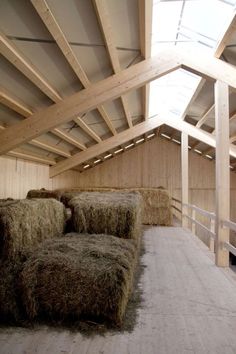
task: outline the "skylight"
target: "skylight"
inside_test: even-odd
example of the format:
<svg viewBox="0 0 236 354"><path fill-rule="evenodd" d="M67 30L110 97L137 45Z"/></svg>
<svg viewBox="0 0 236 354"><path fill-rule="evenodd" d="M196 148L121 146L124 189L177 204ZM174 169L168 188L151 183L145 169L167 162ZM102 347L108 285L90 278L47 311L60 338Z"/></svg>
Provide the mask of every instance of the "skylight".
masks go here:
<svg viewBox="0 0 236 354"><path fill-rule="evenodd" d="M168 49L174 46L181 48L186 51L193 47L200 47L209 52L209 55L213 55L216 44L231 15L235 8L236 0L153 0L153 18L151 55L154 56L165 49ZM175 117L181 117L193 95L200 81L200 77L182 69L178 70L150 83L149 114L149 118L161 112L168 112Z"/></svg>

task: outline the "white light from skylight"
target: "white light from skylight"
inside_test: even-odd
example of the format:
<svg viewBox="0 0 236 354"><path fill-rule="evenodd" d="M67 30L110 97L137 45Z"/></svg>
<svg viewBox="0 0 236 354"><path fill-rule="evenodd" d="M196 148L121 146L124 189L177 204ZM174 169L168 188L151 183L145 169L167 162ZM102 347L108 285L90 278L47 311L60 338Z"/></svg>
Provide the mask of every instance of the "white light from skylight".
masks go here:
<svg viewBox="0 0 236 354"><path fill-rule="evenodd" d="M214 49L221 34L227 24L236 4L236 0L167 0L169 1L153 0L153 13L152 42L151 55L154 56L164 50L175 46L187 51L194 47L201 47L201 49L208 51L209 55L213 55ZM150 83L149 117L165 112L169 112L173 115L173 119L181 118L197 87L201 79L200 77L182 69L180 69Z"/></svg>

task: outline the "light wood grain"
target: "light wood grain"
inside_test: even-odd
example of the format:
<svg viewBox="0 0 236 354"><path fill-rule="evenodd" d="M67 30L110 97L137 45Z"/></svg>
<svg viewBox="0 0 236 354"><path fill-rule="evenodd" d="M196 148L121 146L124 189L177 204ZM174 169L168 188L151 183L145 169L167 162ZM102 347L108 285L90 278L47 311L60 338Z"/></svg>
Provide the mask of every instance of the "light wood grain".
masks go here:
<svg viewBox="0 0 236 354"><path fill-rule="evenodd" d="M189 157L188 140L188 136L186 133L182 133L181 136L181 180L182 192L182 196L181 200L183 204L188 204L189 202ZM187 229L188 225L188 218L183 215L182 218L182 227ZM184 205L182 205L182 213L186 215L190 214L189 213L188 207Z"/></svg>
<svg viewBox="0 0 236 354"><path fill-rule="evenodd" d="M46 0L31 0L31 2L49 31L59 47L72 68L84 87L86 88L91 84L86 74L73 51L63 32L56 20L47 3ZM114 136L117 133L110 118L103 107L100 107L99 112Z"/></svg>
<svg viewBox="0 0 236 354"><path fill-rule="evenodd" d="M171 59L166 59L166 55L161 55L156 58L152 58L132 66L121 72L99 82L91 85L83 90L45 109L35 113L29 118L11 127L0 133L1 144L0 149L0 154L4 153L23 143L28 141L70 120L73 116L82 114L92 110L107 101L117 98L123 93L139 87L152 79L160 77L167 73L176 69L179 65Z"/></svg>
<svg viewBox="0 0 236 354"><path fill-rule="evenodd" d="M228 151L229 147L229 90L227 84L220 81L215 82L215 116L216 138L216 263L218 266L227 267L229 266L229 252L224 247L224 242L229 242L229 229L223 227L222 220L230 220L230 181L229 164L230 164Z"/></svg>

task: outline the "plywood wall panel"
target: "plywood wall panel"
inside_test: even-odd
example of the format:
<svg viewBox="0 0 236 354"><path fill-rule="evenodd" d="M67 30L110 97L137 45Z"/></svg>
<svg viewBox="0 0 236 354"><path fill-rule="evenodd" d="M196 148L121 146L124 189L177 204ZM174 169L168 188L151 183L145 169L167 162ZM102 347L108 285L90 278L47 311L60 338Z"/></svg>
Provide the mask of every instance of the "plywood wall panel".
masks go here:
<svg viewBox="0 0 236 354"><path fill-rule="evenodd" d="M0 157L0 198L5 198L9 197L16 198L25 198L28 190L34 188L43 188L52 189L52 181L48 177L49 171L49 167L45 165L38 164L14 158L10 158Z"/></svg>
<svg viewBox="0 0 236 354"><path fill-rule="evenodd" d="M69 171L49 180L48 166L33 163L11 158L0 158L0 198L12 197L17 198L24 198L28 190L32 188L46 188L51 189L81 187L154 187L163 186L168 189L173 196L180 198L181 194L180 148L180 146L161 138L155 138L125 153L121 153L114 158L110 159L94 168L81 173L74 171ZM215 169L214 162L203 158L195 153L190 152L189 157L190 179L189 183L190 193L190 203L194 204L202 208L213 212L215 208ZM231 172L231 219L236 222L236 174Z"/></svg>

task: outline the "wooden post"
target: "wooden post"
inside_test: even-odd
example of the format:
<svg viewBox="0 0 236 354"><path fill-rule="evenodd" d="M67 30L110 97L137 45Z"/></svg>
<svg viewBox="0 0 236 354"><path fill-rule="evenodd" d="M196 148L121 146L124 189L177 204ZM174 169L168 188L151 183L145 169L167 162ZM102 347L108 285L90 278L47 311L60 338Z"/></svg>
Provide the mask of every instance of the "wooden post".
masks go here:
<svg viewBox="0 0 236 354"><path fill-rule="evenodd" d="M209 247L210 251L215 252L215 239L214 241L213 237L210 237ZM215 221L212 217L210 220L210 231L214 233L215 233Z"/></svg>
<svg viewBox="0 0 236 354"><path fill-rule="evenodd" d="M188 207L184 206L183 204L188 204L189 200L188 199L188 188L189 190L188 181L188 136L186 133L182 132L181 137L181 164L182 182L182 215L184 214L188 215ZM188 228L188 220L186 217L182 216L182 227L187 228Z"/></svg>
<svg viewBox="0 0 236 354"><path fill-rule="evenodd" d="M215 84L215 114L216 148L216 265L223 267L229 267L229 252L224 248L224 243L229 241L229 229L222 226L222 220L229 220L230 216L230 180L229 163L230 165L229 156L229 90L227 84L218 80Z"/></svg>
<svg viewBox="0 0 236 354"><path fill-rule="evenodd" d="M191 224L192 232L195 236L196 234L196 226L195 222L194 223L192 220L192 226ZM195 221L196 220L196 213L195 209L192 209L192 219Z"/></svg>

